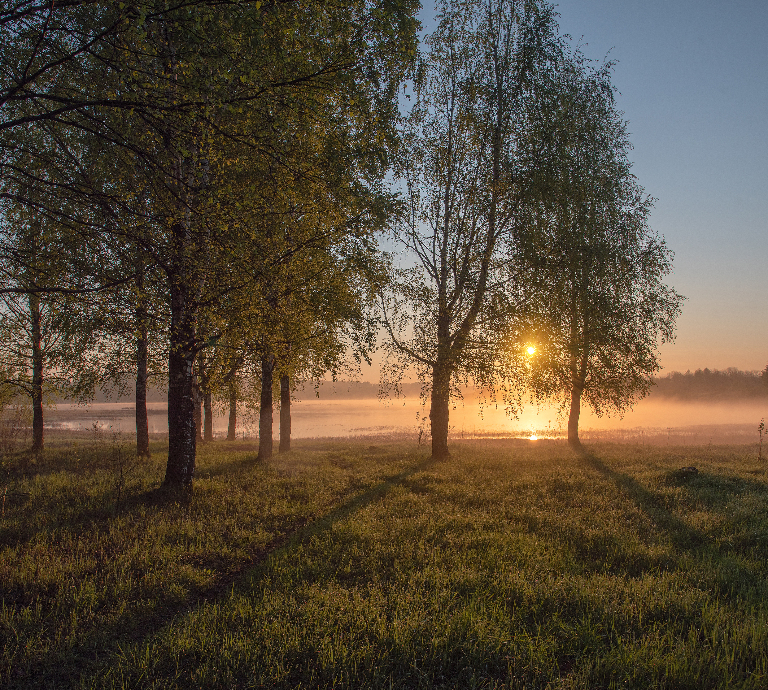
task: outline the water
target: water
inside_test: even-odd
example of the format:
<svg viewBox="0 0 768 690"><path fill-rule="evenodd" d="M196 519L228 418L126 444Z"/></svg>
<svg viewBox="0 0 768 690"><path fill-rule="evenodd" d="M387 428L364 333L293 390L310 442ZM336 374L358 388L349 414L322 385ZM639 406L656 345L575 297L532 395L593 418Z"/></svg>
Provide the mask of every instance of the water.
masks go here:
<svg viewBox="0 0 768 690"><path fill-rule="evenodd" d="M640 402L622 418L616 416L599 418L586 409L581 415L580 430L583 439L602 438L648 442L670 442L699 444L728 442L741 443L757 441L759 420L768 416L768 400L704 402L685 402L652 398ZM292 403L292 434L293 438L386 435L418 435L420 429L429 430L428 409L422 406L416 396L383 402L376 399L308 399ZM553 407L526 407L516 420L508 415L502 405L487 405L482 408L474 398L456 402L450 414L451 436L465 438L498 436L545 437L562 437L566 422ZM46 411L46 426L51 428L89 430L96 427L104 431L135 433L135 413L133 404L124 403L97 403L86 407L62 404ZM150 434L167 434L167 409L165 403L148 403ZM242 410L238 420L238 436L256 436L259 432L256 412ZM214 416L214 436L226 436L228 420L227 411L221 410ZM277 409L274 416L274 436L279 434Z"/></svg>

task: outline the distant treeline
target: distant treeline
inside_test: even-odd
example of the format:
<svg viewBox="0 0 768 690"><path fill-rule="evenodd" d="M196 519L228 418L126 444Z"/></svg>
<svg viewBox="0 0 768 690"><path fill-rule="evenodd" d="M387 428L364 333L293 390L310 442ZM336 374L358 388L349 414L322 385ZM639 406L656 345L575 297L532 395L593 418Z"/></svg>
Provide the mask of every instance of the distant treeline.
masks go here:
<svg viewBox="0 0 768 690"><path fill-rule="evenodd" d="M651 394L655 397L670 397L688 400L702 400L768 397L768 365L762 372L754 371L743 371L732 367L722 370L698 369L694 372L673 372L657 379Z"/></svg>
<svg viewBox="0 0 768 690"><path fill-rule="evenodd" d="M652 397L663 397L689 400L730 399L768 397L768 366L762 371L743 371L733 367L722 370L698 369L693 372L673 372L657 379L651 393ZM379 388L377 383L350 381L301 382L293 392L294 397L299 400L321 399L326 400L338 399L349 400L378 398ZM96 391L94 402L133 402L135 391L129 384L120 394L114 391L110 394L101 390ZM400 394L408 398L419 398L421 385L417 382L402 383ZM148 387L147 402L167 402L167 390Z"/></svg>
<svg viewBox="0 0 768 690"><path fill-rule="evenodd" d="M135 385L130 384L126 384L121 390L97 388L94 392L93 399L89 402L100 403L135 403L136 396ZM146 399L148 403L160 403L167 402L168 396L167 387L161 388L147 385Z"/></svg>
<svg viewBox="0 0 768 690"><path fill-rule="evenodd" d="M378 383L349 381L322 381L318 383L314 382L307 382L299 385L294 393L299 400L309 400L314 398L325 399L369 399L378 397L380 389ZM422 383L416 382L401 383L400 395L408 398L419 397ZM395 397L394 392L391 397Z"/></svg>
<svg viewBox="0 0 768 690"><path fill-rule="evenodd" d="M294 397L299 400L309 400L317 398L322 400L339 399L347 400L366 399L376 399L379 394L379 385L375 383L351 381L327 381L313 382L298 383L293 393ZM133 403L135 399L135 388L129 384L120 391L108 391L100 389L96 391L92 402L100 403L111 402L121 402ZM167 389L147 386L147 402L167 402ZM401 384L400 394L408 398L419 397L421 388L421 384L417 382L410 382Z"/></svg>

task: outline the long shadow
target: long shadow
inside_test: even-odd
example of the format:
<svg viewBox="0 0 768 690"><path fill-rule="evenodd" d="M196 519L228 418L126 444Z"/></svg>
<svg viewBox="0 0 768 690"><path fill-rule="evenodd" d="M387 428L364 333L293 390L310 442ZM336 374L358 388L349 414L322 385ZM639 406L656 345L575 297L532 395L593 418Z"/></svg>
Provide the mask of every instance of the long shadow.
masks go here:
<svg viewBox="0 0 768 690"><path fill-rule="evenodd" d="M70 516L57 518L56 525L58 529L80 531L84 527L106 523L120 514L129 514L141 508L156 510L175 509L190 502L191 496L183 492L170 492L160 487L145 489L138 489L129 485L118 499L116 474L115 488L112 492L103 494L103 502L79 510ZM196 478L201 479L209 479L224 475L235 475L263 464L255 458L256 445L251 448L247 446L233 446L234 451L251 450L255 452L214 465L204 465L196 470ZM11 526L9 519L6 524L0 524L0 546L19 547L32 542L39 533L51 529L45 524L35 526L29 523ZM0 491L0 503L10 516L10 511L22 510L31 500L30 494L23 494L11 491L4 495ZM102 461L93 464L100 469L114 469L108 463ZM64 468L73 472L84 472L82 467L69 467L65 465ZM0 581L0 595L7 594ZM44 474L49 470L45 468L43 472L35 472L35 474Z"/></svg>
<svg viewBox="0 0 768 690"><path fill-rule="evenodd" d="M329 530L337 523L369 505L384 498L392 489L407 482L410 477L433 466L436 461L426 458L401 472L385 477L377 484L351 497L325 515L303 524L277 537L246 561L224 573L209 587L194 592L183 601L172 603L162 602L146 613L129 610L111 624L86 634L78 644L68 649L47 654L44 669L32 669L30 675L12 680L8 690L19 688L54 687L64 688L78 685L80 679L87 677L103 665L103 659L117 652L123 645L140 643L155 634L172 621L174 617L227 595L233 588L265 573L271 560L289 551L313 536ZM175 500L157 491L138 500Z"/></svg>
<svg viewBox="0 0 768 690"><path fill-rule="evenodd" d="M610 468L593 453L582 451L580 455L583 463L610 479L628 495L643 512L668 534L674 547L705 566L705 571L710 573L709 582L718 596L728 599L753 598L763 599L768 589L768 582L763 575L752 570L739 555L739 549L709 536L704 532L687 524L666 508L660 495L650 490L633 478ZM698 498L702 490L711 491L713 486L722 485L713 476L701 473L693 474L690 479L683 479L678 471L671 473L673 481L684 482ZM744 480L741 484L765 494L766 490L764 483ZM726 481L724 488L725 494L732 494L740 486L739 482ZM722 498L709 506L714 509L726 503ZM750 558L755 559L754 552Z"/></svg>
<svg viewBox="0 0 768 690"><path fill-rule="evenodd" d="M198 479L208 479L220 476L229 475L236 475L245 470L251 469L261 464L261 460L257 460L258 446L243 449L243 453L241 457L236 457L228 461L218 462L213 465L198 464L203 466L198 466L195 471L195 477ZM241 450L232 448L233 452Z"/></svg>
<svg viewBox="0 0 768 690"><path fill-rule="evenodd" d="M170 492L160 487L138 490L129 486L125 488L119 500L117 491L118 477L114 463L100 459L84 467L64 463L55 471L67 470L74 474L85 473L90 467L105 471L112 470L115 475L115 488L112 496L105 494L103 503L79 510L69 518L60 518L56 520L57 528L78 530L85 526L104 523L119 514L130 513L142 507L161 510L169 506L173 508L189 503L191 496L182 492ZM258 445L242 445L232 446L232 451L249 453L241 457L237 457L229 461L210 466L205 465L196 470L195 477L201 479L208 479L227 474L233 475L254 467L258 464L255 455ZM27 524L16 527L5 525L0 526L0 545L15 547L29 543L41 532L50 528L44 525L37 527ZM31 499L29 494L19 494L12 491L5 496L8 510L15 509L22 510ZM43 476L55 470L46 465L29 472L29 476ZM0 502L4 498L0 492ZM0 594L3 587L0 583Z"/></svg>
<svg viewBox="0 0 768 690"><path fill-rule="evenodd" d="M642 511L669 535L675 548L686 550L694 550L699 548L707 542L706 534L697 529L693 528L672 513L664 506L662 497L647 488L630 476L616 471L607 466L601 459L586 449L582 449L579 455L582 462L588 467L595 470L612 481L628 495Z"/></svg>
<svg viewBox="0 0 768 690"><path fill-rule="evenodd" d="M98 524L107 525L108 521L120 514L130 513L141 507L159 509L169 506L176 506L189 502L190 496L183 493L168 492L159 487L148 489L139 489L128 487L122 490L122 495L118 496L116 479L112 495L104 494L104 502L88 508L82 508L69 517L56 517L56 529L81 531L83 527ZM34 540L37 535L50 529L49 525L42 524L36 527L29 524L22 524L17 527L7 525L0 527L0 544L12 547L22 546ZM24 506L31 501L30 495L26 494L14 502L9 501L8 508L23 510ZM61 500L67 500L64 495ZM14 497L13 491L9 496Z"/></svg>

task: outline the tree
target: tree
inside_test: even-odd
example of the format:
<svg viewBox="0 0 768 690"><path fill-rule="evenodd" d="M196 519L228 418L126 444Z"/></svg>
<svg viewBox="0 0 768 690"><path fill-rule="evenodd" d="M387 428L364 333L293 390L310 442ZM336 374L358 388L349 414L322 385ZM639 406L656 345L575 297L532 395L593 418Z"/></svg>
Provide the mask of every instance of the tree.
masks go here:
<svg viewBox="0 0 768 690"><path fill-rule="evenodd" d="M30 396L32 411L32 450L37 453L44 450L44 400L59 394L86 396L92 388L95 365L88 357L93 345L91 331L79 316L81 311L73 296L46 293L45 286L70 269L56 226L39 217L27 207L4 204L2 216L5 237L14 239L9 244L18 259L14 270L6 270L6 292L0 295L0 369L3 373L0 389ZM45 266L45 271L37 270L41 265Z"/></svg>
<svg viewBox="0 0 768 690"><path fill-rule="evenodd" d="M262 225L256 219L284 211L284 200L275 195L275 179L289 188L325 189L325 197L337 199L349 189L381 178L387 166L380 153L390 138L394 95L408 57L397 52L412 40L414 25L409 19L410 5L381 9L373 3L360 2L346 5L273 6L268 12L256 10L245 16L243 10L223 21L220 8L214 12L215 30L205 28L206 44L193 50L197 87L211 104L198 115L201 124L183 123L169 139L178 141L179 152L170 158L182 160L197 135L207 149L195 152L197 169L192 176L201 186L190 189L188 169L174 176L175 199L186 199L169 218L172 236L169 287L171 291L171 326L169 406L170 449L166 485L188 485L194 469L194 440L190 426L191 378L195 356L212 337L196 330L202 311L213 306L225 292L240 293L251 291L282 261L327 240L321 233L281 253L271 247L271 224ZM236 182L245 177L254 193L261 187L274 191L267 199L261 192L245 200ZM249 104L245 112L232 111L233 93L242 91ZM222 65L213 71L209 58L201 59L199 54L212 55ZM261 354L267 364L273 355L265 351ZM259 30L243 34L241 26ZM221 52L226 44L233 46L229 52ZM320 168L328 179L319 179Z"/></svg>
<svg viewBox="0 0 768 690"><path fill-rule="evenodd" d="M74 150L66 184L50 185L46 211L55 215L59 196L70 196L80 204L67 218L71 230L118 245L139 246L149 261L166 275L169 313L169 453L165 485L188 488L194 475L193 374L196 354L210 345L212 335L198 330L204 314L229 293L245 293L286 256L268 255L255 228L270 205L260 188L275 166L289 185L307 177L303 160L313 161L316 178L324 160L329 170L347 172L328 180L325 187L359 191L382 180L388 165L385 148L393 141L397 89L412 58L416 27L414 2L384 3L362 0L350 3L230 2L157 3L151 0L127 6L72 2L23 6L23 11L0 13L3 29L0 60L7 65L0 90L3 112L0 124L4 193L30 204L18 192L30 178L16 157L17 141L25 141L33 155L42 156L27 134L45 122L58 132L76 132L87 138L86 152L103 151L119 170L135 179L138 195L90 175L79 151ZM46 290L100 290L137 281L133 263L119 260L120 274L91 272L86 285L48 286Z"/></svg>
<svg viewBox="0 0 768 690"><path fill-rule="evenodd" d="M477 0L466 3L441 2L438 29L426 40L429 49L420 66L416 100L406 126L406 147L401 173L406 192L406 211L395 232L406 252L405 265L396 271L395 293L381 299L391 354L409 364L415 364L422 378L431 377L431 408L432 456L438 458L448 457L449 406L453 387L460 378L470 375L482 379L492 358L493 340L510 306L504 287L506 265L500 257L513 242L521 205L519 150L528 143L523 127L526 112L535 97L537 83L560 52L552 8L546 4L524 0Z"/></svg>
<svg viewBox="0 0 768 690"><path fill-rule="evenodd" d="M241 312L248 324L241 334L249 340L248 350L251 357L257 360L261 371L259 458L268 459L272 454L273 401L276 397L273 387L275 376L280 380L280 447L283 452L290 448L290 382L310 378L319 378L329 371L335 376L350 351L359 362L373 348L374 330L364 305L370 302L372 287L380 273L372 242L366 241L378 224L373 218L368 218L363 236L350 229L350 208L342 206L343 198L334 204L335 209L318 207L316 198L313 203L304 202L302 213L286 223L279 232L272 232L272 241L292 246L307 236L315 238L312 245L274 268L267 276L262 290L253 292L250 308Z"/></svg>
<svg viewBox="0 0 768 690"><path fill-rule="evenodd" d="M510 351L525 359L521 349L532 342L537 350L530 360L530 376L526 382L537 396L558 398L569 408L568 439L572 447L579 448L578 425L583 398L599 415L608 410L622 411L650 390L653 374L659 370L657 343L671 341L683 298L663 281L671 270L672 255L661 238L647 225L652 202L632 174L628 153L631 148L624 120L615 108L610 63L593 70L578 53L569 57L556 75L531 132L541 131L541 147L535 151L539 174L531 190L536 202L528 206L529 217L515 257L520 285L526 286L527 317L517 323Z"/></svg>

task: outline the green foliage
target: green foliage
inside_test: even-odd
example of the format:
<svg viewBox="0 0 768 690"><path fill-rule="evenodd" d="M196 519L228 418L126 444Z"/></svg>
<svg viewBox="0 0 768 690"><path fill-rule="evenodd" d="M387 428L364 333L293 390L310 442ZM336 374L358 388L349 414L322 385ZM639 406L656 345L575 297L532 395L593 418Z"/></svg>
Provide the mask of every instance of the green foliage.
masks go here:
<svg viewBox="0 0 768 690"><path fill-rule="evenodd" d="M77 312L96 314L81 330L94 335L92 379L122 384L138 358L136 343L148 329L151 365L164 355L168 360L171 449L177 476L192 481L195 443L189 436L194 359L206 349L200 373L209 391L224 381L240 359L289 344L297 359L283 364L288 371L336 366L350 340L363 357L373 343L361 304L366 293L372 233L381 228L393 204L382 184L398 141L396 127L398 89L415 59L416 2L300 3L196 0L180 5L144 0L137 3L92 6L78 2L0 11L0 93L1 196L55 220L63 230L61 246L73 247L65 273L44 286L47 293L99 294L77 306ZM5 236L0 241L0 270L19 264ZM342 324L357 333L347 340L339 333Z"/></svg>
<svg viewBox="0 0 768 690"><path fill-rule="evenodd" d="M77 448L49 450L21 471L16 464L3 466L4 511L0 536L2 606L0 680L8 688L247 687L492 687L763 688L768 678L768 577L766 545L768 490L751 448L597 446L593 455L576 457L563 444L498 441L456 443L453 463L432 463L412 443L373 447L367 442L306 442L266 464L254 464L255 449L241 443L202 449L195 493L178 496L155 492L163 464L152 460L125 467L121 486L115 443L79 439ZM683 477L679 468L697 466Z"/></svg>
<svg viewBox="0 0 768 690"><path fill-rule="evenodd" d="M42 379L38 384L46 402L58 396L85 397L91 392L93 382L92 349L94 345L90 320L83 310L83 304L72 294L47 292L48 286L70 284L78 272L73 259L73 242L67 235L67 229L46 214L6 199L0 207L0 232L3 238L3 250L14 258L1 262L4 288L0 295L0 395L33 395L33 361L37 353L40 358Z"/></svg>
<svg viewBox="0 0 768 690"><path fill-rule="evenodd" d="M513 260L519 285L526 295L521 317L513 326L509 350L512 360L523 361L519 368L524 382L540 397L552 397L573 404L583 397L598 415L609 410L622 411L649 392L654 374L659 370L658 345L672 340L683 298L664 282L672 269L672 254L662 239L647 226L652 202L635 180L627 153L631 150L625 121L615 107L610 62L595 70L578 53L566 56L529 126L530 134L543 144L539 150L531 149L538 174L532 179L531 202L526 208L527 216ZM537 354L528 358L522 350L534 342Z"/></svg>

